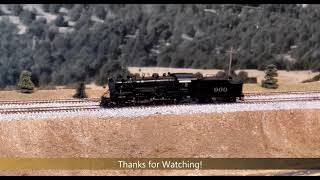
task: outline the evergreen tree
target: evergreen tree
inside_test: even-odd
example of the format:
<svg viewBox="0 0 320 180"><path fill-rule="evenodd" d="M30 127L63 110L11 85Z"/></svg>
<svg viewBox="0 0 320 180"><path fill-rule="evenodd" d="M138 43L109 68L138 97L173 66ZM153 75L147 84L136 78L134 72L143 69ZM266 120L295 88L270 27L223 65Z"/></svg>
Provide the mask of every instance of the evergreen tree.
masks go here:
<svg viewBox="0 0 320 180"><path fill-rule="evenodd" d="M22 93L33 93L35 84L31 81L31 76L32 74L28 71L23 71L20 76L20 79L18 85L17 85L19 89L20 89Z"/></svg>
<svg viewBox="0 0 320 180"><path fill-rule="evenodd" d="M33 12L26 10L24 10L20 12L19 16L23 23L27 24L31 24L33 20L34 21L36 18L36 14Z"/></svg>
<svg viewBox="0 0 320 180"><path fill-rule="evenodd" d="M274 89L278 88L279 85L277 84L278 80L274 77L277 77L278 75L277 71L277 67L275 65L271 64L272 65L268 65L265 70L265 80L262 81L262 87L270 89Z"/></svg>
<svg viewBox="0 0 320 180"><path fill-rule="evenodd" d="M61 7L61 4L50 4L49 9L50 12L56 14L58 13Z"/></svg>
<svg viewBox="0 0 320 180"><path fill-rule="evenodd" d="M85 84L82 82L81 82L78 87L76 91L76 94L72 97L77 98L87 98L87 95L85 91Z"/></svg>
<svg viewBox="0 0 320 180"><path fill-rule="evenodd" d="M14 15L19 16L20 14L23 10L22 6L19 4L13 4L12 6L12 10Z"/></svg>
<svg viewBox="0 0 320 180"><path fill-rule="evenodd" d="M107 13L104 8L105 7L100 6L97 6L96 9L95 13L97 17L103 20L104 20L107 14Z"/></svg>
<svg viewBox="0 0 320 180"><path fill-rule="evenodd" d="M85 82L91 82L95 80L100 83L104 82L108 75L117 77L126 66L151 66L224 69L226 62L226 51L233 45L237 50L237 55L234 61L234 67L242 69L265 69L265 65L276 63L277 69L320 71L320 24L319 11L318 5L308 5L305 9L295 4L282 7L281 13L278 5L265 4L259 6L263 11L239 7L215 5L191 4L136 5L110 4L103 5L97 4L77 4L73 5L57 4L42 4L42 9L46 12L54 12L58 19L43 24L40 19L46 18L37 10L40 5L33 10L25 5L1 5L0 14L8 15L19 14L18 19L24 24L20 26L9 20L0 21L0 87L16 85L22 69L29 69L38 76L42 85L65 85L80 81L85 73ZM90 18L95 15L104 19L106 23L99 23ZM68 34L56 27L55 23L67 27ZM66 7L69 11L59 11L61 6ZM184 33L193 38L185 38ZM115 63L122 65L113 67ZM224 77L225 73L219 74ZM12 12L7 12L6 8Z"/></svg>
<svg viewBox="0 0 320 180"><path fill-rule="evenodd" d="M42 9L45 10L43 11L48 13L50 10L50 4L42 4Z"/></svg>
<svg viewBox="0 0 320 180"><path fill-rule="evenodd" d="M66 23L63 15L59 14L55 21L55 25L58 27L63 27L67 26L67 23Z"/></svg>

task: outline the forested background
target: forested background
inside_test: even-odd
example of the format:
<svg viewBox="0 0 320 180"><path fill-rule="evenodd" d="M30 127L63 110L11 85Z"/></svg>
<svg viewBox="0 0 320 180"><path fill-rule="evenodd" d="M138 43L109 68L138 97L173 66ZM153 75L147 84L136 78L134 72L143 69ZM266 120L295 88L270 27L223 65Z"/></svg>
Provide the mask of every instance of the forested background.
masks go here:
<svg viewBox="0 0 320 180"><path fill-rule="evenodd" d="M320 9L319 5L273 4L254 5L188 4L155 4L151 5L139 4L109 4L105 5L99 4L90 5L78 4L45 4L41 5L29 4L25 5L12 4L8 5L0 5L0 88L16 84L22 70L29 70L33 75L33 81L38 85L63 85L83 81L103 84L108 76L113 75L126 74L126 66L151 66L201 68L225 68L228 60L227 52L231 46L236 50L234 57L234 69L263 69L267 64L274 63L279 69L294 70L320 70Z"/></svg>

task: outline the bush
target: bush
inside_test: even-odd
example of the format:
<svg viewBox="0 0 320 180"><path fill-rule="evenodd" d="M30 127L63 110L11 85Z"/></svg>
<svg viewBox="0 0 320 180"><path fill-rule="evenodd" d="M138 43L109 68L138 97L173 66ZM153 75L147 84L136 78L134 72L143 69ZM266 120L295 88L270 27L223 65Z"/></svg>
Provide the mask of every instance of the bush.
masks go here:
<svg viewBox="0 0 320 180"><path fill-rule="evenodd" d="M216 74L216 78L226 78L227 77L227 73L224 71L220 71Z"/></svg>
<svg viewBox="0 0 320 180"><path fill-rule="evenodd" d="M152 76L154 78L159 78L159 74L157 73L153 73Z"/></svg>
<svg viewBox="0 0 320 180"><path fill-rule="evenodd" d="M50 4L42 4L42 7L43 11L48 13L50 10Z"/></svg>
<svg viewBox="0 0 320 180"><path fill-rule="evenodd" d="M265 80L262 81L262 87L270 89L277 89L278 87L278 83L277 85L278 80L274 77L277 77L278 75L277 71L277 67L275 65L271 64L272 65L268 65L265 70Z"/></svg>
<svg viewBox="0 0 320 180"><path fill-rule="evenodd" d="M79 5L77 5L71 9L69 13L69 16L71 21L75 21L79 20L80 16L81 18L82 7Z"/></svg>
<svg viewBox="0 0 320 180"><path fill-rule="evenodd" d="M314 77L310 79L304 81L301 83L308 83L313 82L320 81L320 74L318 75L317 75Z"/></svg>
<svg viewBox="0 0 320 180"><path fill-rule="evenodd" d="M243 82L246 84L257 84L258 82L257 77L249 77Z"/></svg>
<svg viewBox="0 0 320 180"><path fill-rule="evenodd" d="M69 10L73 8L74 6L74 4L63 4L62 6L67 9Z"/></svg>
<svg viewBox="0 0 320 180"><path fill-rule="evenodd" d="M14 15L19 16L20 14L23 10L22 6L18 4L13 4L12 7L12 11Z"/></svg>
<svg viewBox="0 0 320 180"><path fill-rule="evenodd" d="M23 71L20 76L20 79L18 85L17 85L19 89L22 93L33 93L35 84L31 81L31 78L32 74L28 71Z"/></svg>
<svg viewBox="0 0 320 180"><path fill-rule="evenodd" d="M64 27L68 26L68 24L65 20L63 15L59 14L55 21L55 25L58 27Z"/></svg>
<svg viewBox="0 0 320 180"><path fill-rule="evenodd" d="M242 71L241 70L238 74L238 79L242 81L246 81L248 78L248 72Z"/></svg>
<svg viewBox="0 0 320 180"><path fill-rule="evenodd" d="M59 11L61 7L61 5L59 4L50 4L49 9L50 13L57 14Z"/></svg>
<svg viewBox="0 0 320 180"><path fill-rule="evenodd" d="M256 84L258 82L256 77L249 77L248 72L242 71L240 71L237 76L237 80L239 80L246 84Z"/></svg>
<svg viewBox="0 0 320 180"><path fill-rule="evenodd" d="M140 74L139 73L135 73L134 76L136 78L141 78Z"/></svg>
<svg viewBox="0 0 320 180"><path fill-rule="evenodd" d="M104 20L107 14L107 13L104 8L105 7L100 6L97 6L96 9L95 15L99 18L103 20Z"/></svg>
<svg viewBox="0 0 320 180"><path fill-rule="evenodd" d="M76 90L76 94L72 97L77 98L87 98L87 96L85 90L85 85L82 81L82 84L81 82Z"/></svg>
<svg viewBox="0 0 320 180"><path fill-rule="evenodd" d="M23 10L20 14L20 16L19 14L20 19L24 22L22 23L29 24L36 19L36 14L32 12L27 10Z"/></svg>
<svg viewBox="0 0 320 180"><path fill-rule="evenodd" d="M32 22L29 26L28 32L37 37L42 37L42 36L45 31L44 29L45 29L44 25L42 24L38 21L33 21L35 22Z"/></svg>
<svg viewBox="0 0 320 180"><path fill-rule="evenodd" d="M203 78L203 74L199 72L197 72L196 74L195 72L195 77L199 78L199 79Z"/></svg>

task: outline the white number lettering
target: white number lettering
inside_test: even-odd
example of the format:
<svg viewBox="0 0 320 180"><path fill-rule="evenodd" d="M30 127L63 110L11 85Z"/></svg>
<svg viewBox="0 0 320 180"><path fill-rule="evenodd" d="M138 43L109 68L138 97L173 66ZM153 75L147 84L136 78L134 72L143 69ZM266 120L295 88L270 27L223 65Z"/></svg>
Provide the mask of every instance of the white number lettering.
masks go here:
<svg viewBox="0 0 320 180"><path fill-rule="evenodd" d="M220 93L224 92L224 93L228 92L228 88L226 87L214 87L214 92L216 93Z"/></svg>

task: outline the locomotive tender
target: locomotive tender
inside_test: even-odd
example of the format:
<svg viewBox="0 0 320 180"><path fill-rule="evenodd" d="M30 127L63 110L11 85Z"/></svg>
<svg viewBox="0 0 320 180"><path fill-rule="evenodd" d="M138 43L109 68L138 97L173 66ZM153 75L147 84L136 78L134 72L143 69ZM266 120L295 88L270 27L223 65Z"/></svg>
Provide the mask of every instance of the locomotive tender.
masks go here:
<svg viewBox="0 0 320 180"><path fill-rule="evenodd" d="M115 81L110 78L108 82L110 98L105 94L101 99L100 107L114 107L129 106L155 104L172 104L195 103L231 102L236 102L238 99L243 100L243 82L231 79L220 79L213 77L197 77L193 74L189 73L169 73L162 76L155 74L151 77L144 77L140 78L132 77L128 77L127 80Z"/></svg>

